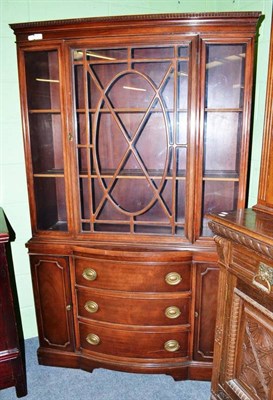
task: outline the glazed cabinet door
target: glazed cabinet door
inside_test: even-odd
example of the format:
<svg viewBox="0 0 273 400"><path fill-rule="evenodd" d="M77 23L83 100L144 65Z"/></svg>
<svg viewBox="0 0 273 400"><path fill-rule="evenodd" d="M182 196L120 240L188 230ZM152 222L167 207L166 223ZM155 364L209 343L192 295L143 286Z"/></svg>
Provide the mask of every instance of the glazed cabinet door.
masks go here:
<svg viewBox="0 0 273 400"><path fill-rule="evenodd" d="M73 326L72 305L71 294L68 259L65 257L56 257L44 255L31 255L30 258L37 317L40 342L41 346L53 348L66 351L73 350L74 346L73 331Z"/></svg>
<svg viewBox="0 0 273 400"><path fill-rule="evenodd" d="M20 54L21 72L22 76L20 80L22 101L25 106L23 111L25 135L25 150L26 154L29 189L29 196L31 205L33 231L68 232L68 221L65 170L65 165L63 143L64 121L64 108L61 89L62 83L61 65L59 61L60 53L59 48L45 48L21 50Z"/></svg>
<svg viewBox="0 0 273 400"><path fill-rule="evenodd" d="M213 356L214 340L216 320L217 294L219 271L219 269L216 263L195 263L196 273L196 286L195 309L195 318L194 341L194 360L212 362Z"/></svg>
<svg viewBox="0 0 273 400"><path fill-rule="evenodd" d="M201 40L201 90L200 121L200 142L202 150L200 154L198 179L200 179L200 190L197 194L198 200L197 216L201 209L201 222L197 232L197 236L212 236L207 224L207 214L212 212L230 211L245 207L245 202L247 167L250 127L250 103L252 90L253 48L253 42L249 40L244 41L220 39Z"/></svg>
<svg viewBox="0 0 273 400"><path fill-rule="evenodd" d="M76 163L77 206L78 214L76 223L80 234L107 233L141 235L150 235L180 237L190 237L192 218L192 202L186 199L192 197L193 185L193 165L189 165L194 162L191 143L194 138L194 120L196 93L196 39L182 38L179 44L161 43L152 43L148 46L145 41L134 46L127 39L122 47L119 41L112 40L112 47L106 47L97 40L87 47L85 43L69 49L72 60L72 91L74 95L74 103L72 109L74 115Z"/></svg>

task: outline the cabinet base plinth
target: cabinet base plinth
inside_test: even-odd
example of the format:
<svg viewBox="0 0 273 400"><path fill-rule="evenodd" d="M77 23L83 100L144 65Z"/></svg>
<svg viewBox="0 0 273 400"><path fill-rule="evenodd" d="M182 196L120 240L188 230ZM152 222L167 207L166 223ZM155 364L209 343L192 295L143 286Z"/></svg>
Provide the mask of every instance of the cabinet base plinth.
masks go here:
<svg viewBox="0 0 273 400"><path fill-rule="evenodd" d="M156 362L137 362L135 359L131 364L127 359L126 361L120 360L115 361L103 359L95 359L79 353L65 352L49 349L39 348L37 353L38 355L38 361L40 365L59 367L75 368L84 370L90 372L97 368L101 368L124 372L148 374L165 374L173 377L174 381L189 380L210 380L211 378L212 367L211 363L191 362L191 361L172 363L167 361L164 363Z"/></svg>

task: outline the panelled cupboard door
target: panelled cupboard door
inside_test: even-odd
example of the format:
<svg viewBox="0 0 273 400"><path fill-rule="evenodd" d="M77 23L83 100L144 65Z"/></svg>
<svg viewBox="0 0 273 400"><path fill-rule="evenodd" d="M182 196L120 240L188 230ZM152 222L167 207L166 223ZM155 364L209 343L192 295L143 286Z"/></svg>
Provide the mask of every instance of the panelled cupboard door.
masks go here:
<svg viewBox="0 0 273 400"><path fill-rule="evenodd" d="M68 264L68 258L64 257L56 257L44 255L31 255L30 259L36 308L36 312L40 342L43 346L65 351L70 351L74 349L73 326L72 306L69 271Z"/></svg>
<svg viewBox="0 0 273 400"><path fill-rule="evenodd" d="M247 398L251 400L271 400L273 395L273 380L272 376L273 366L273 313L262 305L235 287L232 298L232 304L230 310L230 319L229 330L227 334L228 339L225 345L225 352L226 356L224 369L221 375L220 382L228 395L227 399L236 399Z"/></svg>
<svg viewBox="0 0 273 400"><path fill-rule="evenodd" d="M217 293L219 272L219 268L216 263L195 263L196 273L195 313L194 346L194 360L199 361L212 361L214 344L214 336L216 320L217 298Z"/></svg>

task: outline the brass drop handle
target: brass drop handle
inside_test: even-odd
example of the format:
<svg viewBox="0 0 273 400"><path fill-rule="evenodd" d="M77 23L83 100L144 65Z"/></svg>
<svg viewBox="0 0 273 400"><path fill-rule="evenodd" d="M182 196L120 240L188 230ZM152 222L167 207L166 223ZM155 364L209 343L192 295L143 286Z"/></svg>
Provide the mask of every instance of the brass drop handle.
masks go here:
<svg viewBox="0 0 273 400"><path fill-rule="evenodd" d="M88 268L84 269L84 270L82 274L83 278L89 281L93 281L96 280L97 276L97 272L93 269L91 268Z"/></svg>
<svg viewBox="0 0 273 400"><path fill-rule="evenodd" d="M269 266L262 262L259 263L259 268L258 273L254 276L252 281L253 285L270 295L273 284L273 267ZM260 281L265 282L266 287L261 283L260 282Z"/></svg>
<svg viewBox="0 0 273 400"><path fill-rule="evenodd" d="M175 306L170 306L165 309L165 316L170 319L174 319L178 318L181 314L181 312L179 308Z"/></svg>
<svg viewBox="0 0 273 400"><path fill-rule="evenodd" d="M180 274L176 272L172 272L168 273L165 277L165 280L167 284L172 285L178 285L182 280L182 278Z"/></svg>
<svg viewBox="0 0 273 400"><path fill-rule="evenodd" d="M86 338L86 341L91 345L95 346L99 345L100 341L100 340L99 336L93 333L89 333Z"/></svg>
<svg viewBox="0 0 273 400"><path fill-rule="evenodd" d="M176 340L168 340L164 345L164 349L169 352L175 352L179 350L180 346L178 341Z"/></svg>
<svg viewBox="0 0 273 400"><path fill-rule="evenodd" d="M93 301L89 300L91 301L87 301L84 306L85 310L89 312L90 313L96 313L98 311L99 307L97 303Z"/></svg>

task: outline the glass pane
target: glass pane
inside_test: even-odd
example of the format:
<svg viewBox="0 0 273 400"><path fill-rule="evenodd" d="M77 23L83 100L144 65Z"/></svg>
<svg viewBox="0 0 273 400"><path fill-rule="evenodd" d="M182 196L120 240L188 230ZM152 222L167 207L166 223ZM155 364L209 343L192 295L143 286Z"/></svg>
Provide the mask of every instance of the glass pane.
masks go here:
<svg viewBox="0 0 273 400"><path fill-rule="evenodd" d="M26 77L27 87L27 91L28 109L60 109L60 92L59 77L58 56L57 51L40 51L38 52L26 52L25 55Z"/></svg>
<svg viewBox="0 0 273 400"><path fill-rule="evenodd" d="M150 225L152 226L146 225L136 225L135 230L136 233L143 234L153 234L166 235L170 235L172 232L170 227L159 226L161 227Z"/></svg>
<svg viewBox="0 0 273 400"><path fill-rule="evenodd" d="M154 197L153 185L149 183L146 179L132 179L118 179L111 193L111 196L117 206L126 211L130 213L135 213L140 211L147 207ZM137 190L134 189L137 188Z"/></svg>
<svg viewBox="0 0 273 400"><path fill-rule="evenodd" d="M211 231L209 229L207 225L207 221L205 217L207 213L216 213L222 211L228 211L235 210L237 206L238 194L238 182L226 181L215 181L204 181L203 186L203 218L202 235L211 235Z"/></svg>
<svg viewBox="0 0 273 400"><path fill-rule="evenodd" d="M67 231L67 220L66 209L64 183L64 178L58 177L59 178L47 177L34 177L34 185L36 206L37 220L37 228L41 230L48 230Z"/></svg>
<svg viewBox="0 0 273 400"><path fill-rule="evenodd" d="M180 177L185 177L186 175L186 159L187 149L185 148L178 148L177 151L177 175Z"/></svg>
<svg viewBox="0 0 273 400"><path fill-rule="evenodd" d="M75 86L77 89L75 92L75 103L76 109L83 109L85 104L85 100L84 93L85 95L84 84L84 73L83 66L81 65L76 65L74 69L74 72Z"/></svg>
<svg viewBox="0 0 273 400"><path fill-rule="evenodd" d="M124 225L115 223L116 224L109 224L98 223L94 224L94 230L98 232L104 232L123 233L128 233L130 232L130 228L128 225Z"/></svg>
<svg viewBox="0 0 273 400"><path fill-rule="evenodd" d="M143 75L143 79L148 79L148 81L152 86L155 85L157 89L164 80L164 87L161 92L165 92L165 102L170 103L168 104L173 104L173 89L170 87L173 85L172 74L173 70L172 67L172 63L169 61L154 62L150 62L146 61L147 62L140 62L132 64L133 69ZM168 76L168 80L166 82L165 77Z"/></svg>
<svg viewBox="0 0 273 400"><path fill-rule="evenodd" d="M108 93L108 97L111 103L114 108L128 108L126 109L135 108L147 108L151 103L154 97L155 92L152 86L149 81L139 74L129 72L117 77Z"/></svg>
<svg viewBox="0 0 273 400"><path fill-rule="evenodd" d="M246 46L243 44L234 44L226 45L207 45L206 72L206 108L241 108L243 104L244 85L245 73L245 58Z"/></svg>
<svg viewBox="0 0 273 400"><path fill-rule="evenodd" d="M177 212L176 219L178 223L185 223L185 210L186 190L185 185L186 181L184 180L178 180L176 184L177 196L177 206L176 204Z"/></svg>
<svg viewBox="0 0 273 400"><path fill-rule="evenodd" d="M37 228L43 230L67 231L64 168L62 128L58 55L57 50L49 50L51 51L25 52L26 81L27 87L27 97L29 116L29 135L31 148L32 164L34 176L34 193L36 205Z"/></svg>
<svg viewBox="0 0 273 400"><path fill-rule="evenodd" d="M87 72L90 74L89 81L90 82L89 87L89 97L90 95L89 103L92 107L96 104L96 99L102 99L102 93L101 89L105 89L110 85L111 85L116 76L121 73L126 71L126 64L120 63L109 63L109 62L105 64L99 63L90 64L90 70Z"/></svg>
<svg viewBox="0 0 273 400"><path fill-rule="evenodd" d="M178 67L178 105L179 109L187 109L188 101L188 73L189 75L188 68L188 62L179 62Z"/></svg>
<svg viewBox="0 0 273 400"><path fill-rule="evenodd" d="M79 148L78 151L78 159L79 171L80 175L84 175L88 174L88 171L92 170L91 167L91 159L89 155L90 153L90 149L88 148Z"/></svg>
<svg viewBox="0 0 273 400"><path fill-rule="evenodd" d="M190 46L187 45L179 47L178 52L179 57L189 57L189 47Z"/></svg>
<svg viewBox="0 0 273 400"><path fill-rule="evenodd" d="M90 192L89 179L85 178L81 178L80 181L80 189L81 209L82 213L81 217L84 221L84 219L89 219L90 217L90 203L91 205L90 196Z"/></svg>
<svg viewBox="0 0 273 400"><path fill-rule="evenodd" d="M237 112L230 113L230 112L213 112L209 113L206 113L204 139L204 174L228 174L232 177L239 173L239 168L241 152L242 122L242 114Z"/></svg>
<svg viewBox="0 0 273 400"><path fill-rule="evenodd" d="M62 134L61 136L61 116L58 114L35 114L29 114L29 127L31 147L33 168L33 173L63 173L64 164L63 163Z"/></svg>
<svg viewBox="0 0 273 400"><path fill-rule="evenodd" d="M174 48L172 47L155 47L147 48L149 47L146 47L142 48L134 48L132 51L132 57L135 58L155 59L166 58L173 58L174 56Z"/></svg>
<svg viewBox="0 0 273 400"><path fill-rule="evenodd" d="M123 59L127 59L127 49L122 49L116 48L118 49L111 49L108 48L104 49L88 49L86 50L86 54L87 60L92 61L101 61L99 60L111 61Z"/></svg>

